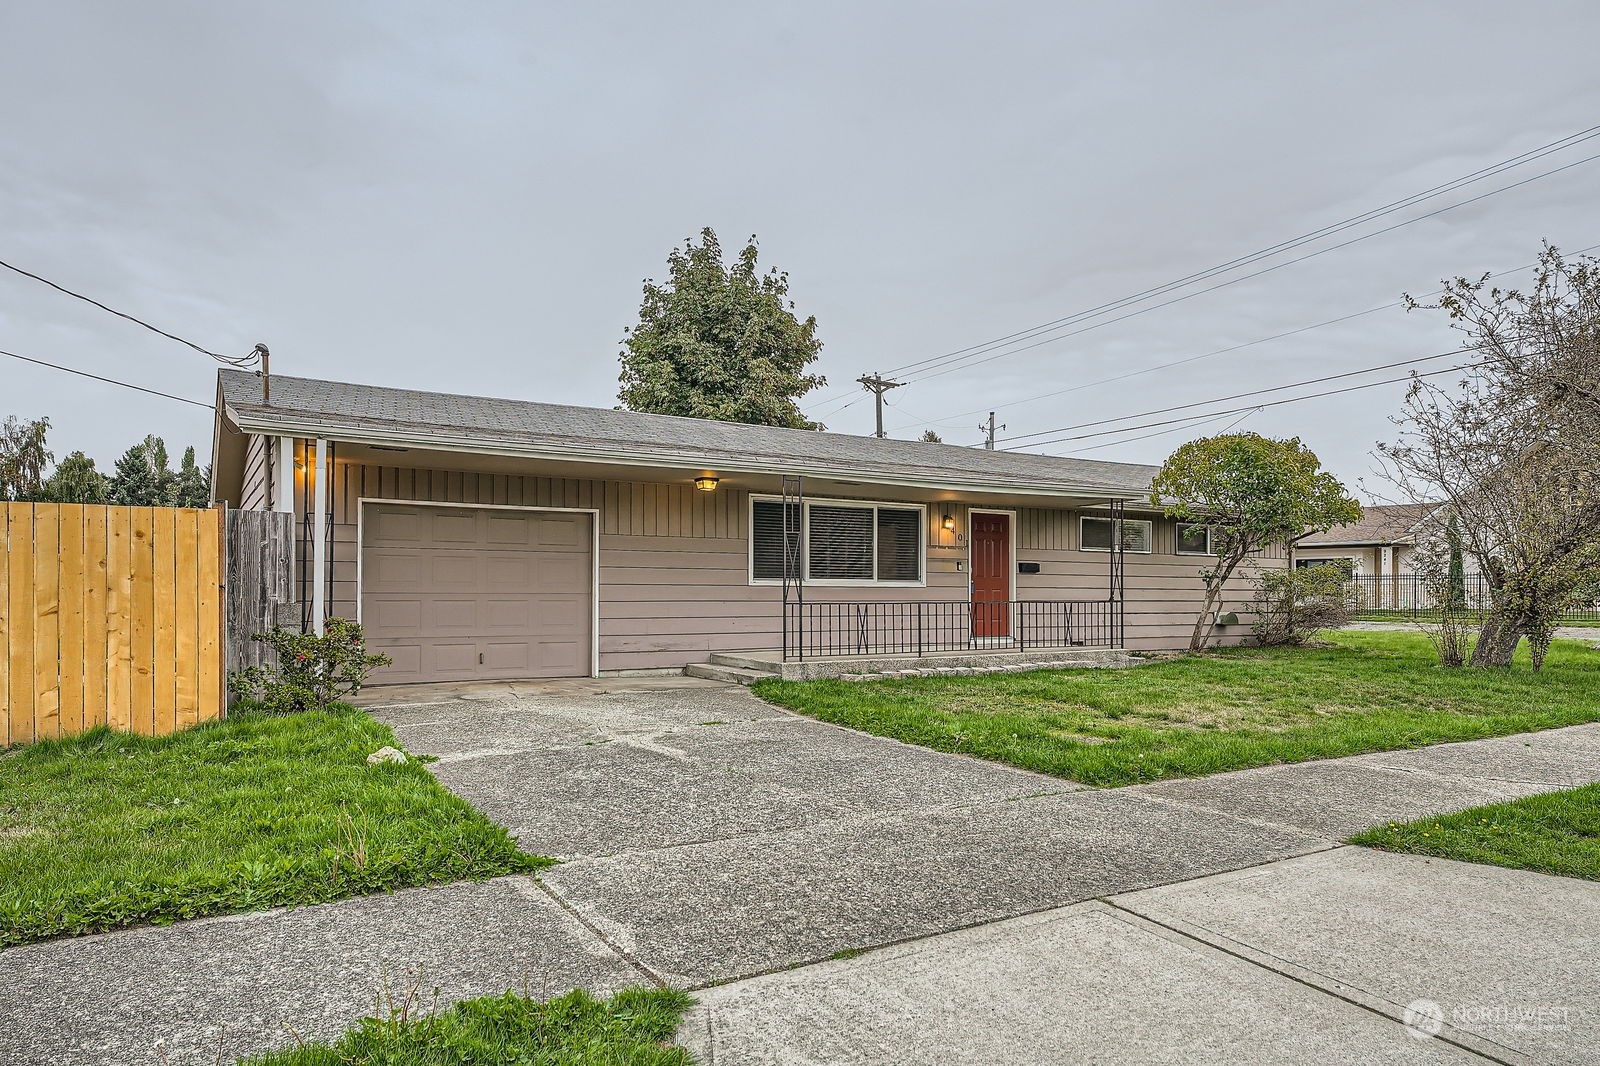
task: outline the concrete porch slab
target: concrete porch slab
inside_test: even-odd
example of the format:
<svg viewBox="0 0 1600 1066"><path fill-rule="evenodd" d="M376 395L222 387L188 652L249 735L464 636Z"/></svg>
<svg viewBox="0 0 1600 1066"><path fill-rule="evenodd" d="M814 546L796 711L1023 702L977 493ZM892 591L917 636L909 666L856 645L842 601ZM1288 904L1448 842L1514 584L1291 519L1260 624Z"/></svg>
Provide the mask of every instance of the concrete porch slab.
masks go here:
<svg viewBox="0 0 1600 1066"><path fill-rule="evenodd" d="M748 669L778 676L785 680L816 680L853 674L965 667L989 668L1033 662L1043 668L1114 667L1133 665L1140 661L1118 648L1072 646L1019 648L1010 644L946 652L932 652L922 655L869 655L810 658L802 661L786 660L778 650L737 653L713 653L709 659L714 664Z"/></svg>

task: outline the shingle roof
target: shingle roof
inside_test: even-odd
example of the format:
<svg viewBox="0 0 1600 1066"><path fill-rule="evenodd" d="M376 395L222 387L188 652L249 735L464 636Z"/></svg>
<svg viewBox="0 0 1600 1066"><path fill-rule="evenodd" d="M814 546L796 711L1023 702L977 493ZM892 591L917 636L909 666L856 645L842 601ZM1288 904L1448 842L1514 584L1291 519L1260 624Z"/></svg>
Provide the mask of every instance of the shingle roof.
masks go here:
<svg viewBox="0 0 1600 1066"><path fill-rule="evenodd" d="M1030 490L1081 494L1097 491L1129 498L1146 496L1157 467L821 432L785 429L645 413L419 391L273 375L270 407L262 404L260 377L247 371L223 370L218 375L226 410L243 431L271 433L286 431L373 442L408 441L419 447L481 443L486 451L498 446L545 455L568 455L588 461L653 461L738 470L773 470L865 480L918 478Z"/></svg>
<svg viewBox="0 0 1600 1066"><path fill-rule="evenodd" d="M1415 503L1407 504L1365 506L1362 520L1355 523L1334 528L1325 533L1315 534L1297 542L1300 547L1343 546L1371 544L1411 543L1414 529L1440 507L1440 503Z"/></svg>

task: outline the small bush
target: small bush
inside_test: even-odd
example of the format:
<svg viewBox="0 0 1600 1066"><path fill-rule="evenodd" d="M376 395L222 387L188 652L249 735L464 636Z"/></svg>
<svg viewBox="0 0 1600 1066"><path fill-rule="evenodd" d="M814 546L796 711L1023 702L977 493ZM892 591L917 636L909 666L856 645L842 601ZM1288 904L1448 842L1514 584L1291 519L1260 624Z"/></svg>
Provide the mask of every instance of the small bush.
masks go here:
<svg viewBox="0 0 1600 1066"><path fill-rule="evenodd" d="M1254 614L1253 630L1262 646L1301 646L1313 640L1319 631L1344 627L1351 621L1357 607L1355 591L1345 570L1336 565L1322 564L1310 567L1260 571L1255 579L1252 610Z"/></svg>
<svg viewBox="0 0 1600 1066"><path fill-rule="evenodd" d="M323 635L295 632L278 628L251 638L269 645L279 654L277 668L253 666L230 675L230 687L235 699L256 705L265 713L282 714L321 710L360 691L374 669L391 663L389 656L367 653L361 624L347 619L331 618L325 622Z"/></svg>

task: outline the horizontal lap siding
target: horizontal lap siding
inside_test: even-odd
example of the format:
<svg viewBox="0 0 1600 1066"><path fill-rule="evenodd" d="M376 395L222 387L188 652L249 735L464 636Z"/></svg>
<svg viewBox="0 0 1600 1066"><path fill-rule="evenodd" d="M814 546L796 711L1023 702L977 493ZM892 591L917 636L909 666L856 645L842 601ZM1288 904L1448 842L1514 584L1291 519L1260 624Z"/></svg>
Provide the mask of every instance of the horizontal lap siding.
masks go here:
<svg viewBox="0 0 1600 1066"><path fill-rule="evenodd" d="M704 494L691 486L439 471L357 464L338 461L328 501L334 520L332 612L354 618L357 594L357 512L361 498L428 501L460 504L598 509L600 550L599 627L601 670L680 667L717 651L775 650L781 639L781 589L772 585L751 586L748 581L748 493L724 488ZM1155 518L1155 555L1127 555L1128 646L1143 649L1182 647L1200 604L1203 557L1173 555L1175 524ZM1077 550L1077 513L1026 507L1017 512L1017 561L1040 562L1040 575L1016 575L1018 598L1099 599L1107 595L1107 554ZM808 601L964 600L968 594L966 533L970 517L964 504L928 504L926 588L806 587ZM1248 598L1247 583L1237 579L1223 610L1242 610ZM941 528L945 512L956 521L954 533ZM1280 552L1263 565L1283 565Z"/></svg>
<svg viewBox="0 0 1600 1066"><path fill-rule="evenodd" d="M239 508L247 510L267 510L270 505L269 465L268 453L270 443L275 439L259 434L251 434L248 439L245 469Z"/></svg>
<svg viewBox="0 0 1600 1066"><path fill-rule="evenodd" d="M1133 514L1128 518L1152 521L1152 553L1125 553L1127 647L1133 650L1170 650L1185 647L1204 600L1204 584L1199 572L1214 561L1209 555L1176 555L1176 522L1158 516ZM1109 553L1079 550L1080 513L1043 509L1027 509L1019 513L1017 561L1040 563L1041 574L1016 576L1018 598L1063 599L1104 597L1109 581ZM1287 552L1276 545L1246 565L1227 584L1219 611L1239 613L1244 623L1216 631L1218 643L1236 643L1250 635L1247 613L1251 598L1251 579L1256 568L1281 568L1287 566Z"/></svg>

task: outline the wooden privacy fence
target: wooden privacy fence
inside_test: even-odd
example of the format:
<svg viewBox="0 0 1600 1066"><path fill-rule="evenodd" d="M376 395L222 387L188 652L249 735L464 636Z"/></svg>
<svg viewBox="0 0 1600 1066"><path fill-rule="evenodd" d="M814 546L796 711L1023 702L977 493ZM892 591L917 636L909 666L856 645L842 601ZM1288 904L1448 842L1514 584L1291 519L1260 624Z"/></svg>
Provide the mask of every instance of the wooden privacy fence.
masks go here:
<svg viewBox="0 0 1600 1066"><path fill-rule="evenodd" d="M298 630L301 624L300 605L293 599L291 570L294 526L293 514L247 510L228 510L225 525L225 672L230 674L249 666L276 666L277 654L266 644L252 639L254 634L265 632L279 625Z"/></svg>
<svg viewBox="0 0 1600 1066"><path fill-rule="evenodd" d="M101 724L136 733L158 735L221 716L224 706L223 635L223 510L5 503L0 537L5 549L0 585L0 745L73 735Z"/></svg>

